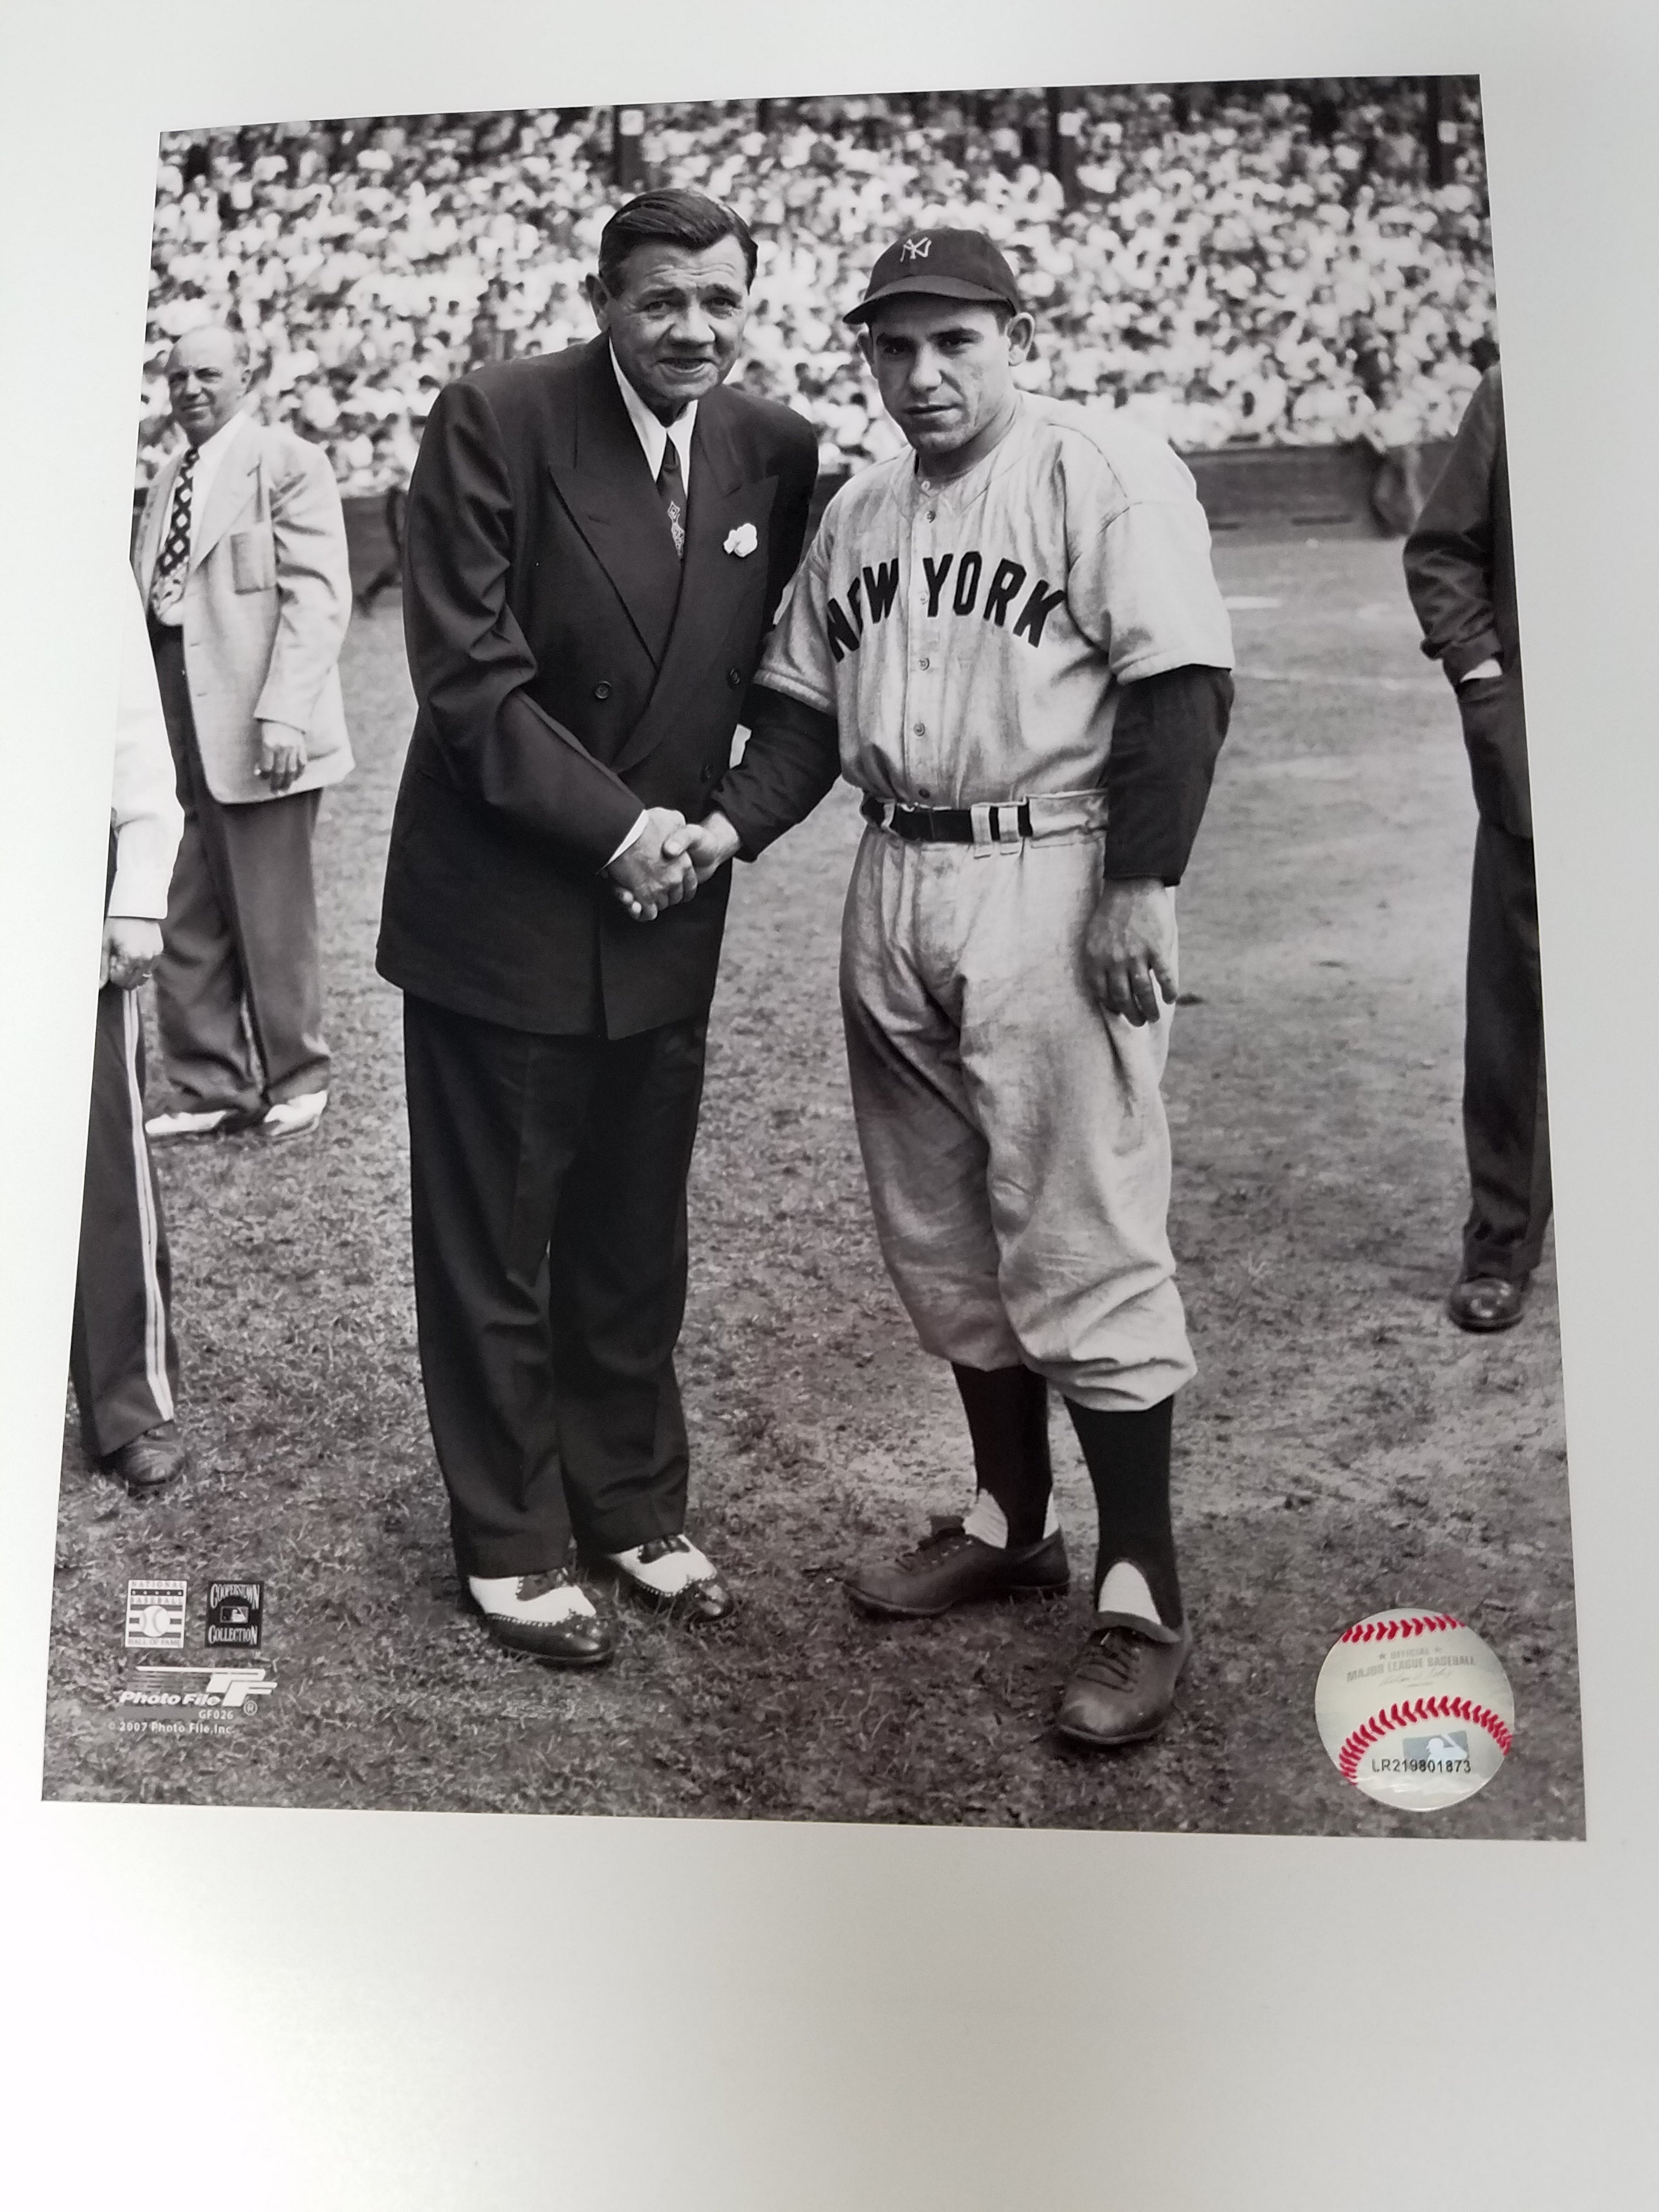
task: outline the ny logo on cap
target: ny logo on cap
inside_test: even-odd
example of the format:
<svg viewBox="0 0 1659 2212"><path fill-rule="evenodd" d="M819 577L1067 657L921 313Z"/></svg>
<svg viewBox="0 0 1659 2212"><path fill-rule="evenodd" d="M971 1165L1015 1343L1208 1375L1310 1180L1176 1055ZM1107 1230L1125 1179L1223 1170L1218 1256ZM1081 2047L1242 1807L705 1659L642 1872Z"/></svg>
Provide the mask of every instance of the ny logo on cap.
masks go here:
<svg viewBox="0 0 1659 2212"><path fill-rule="evenodd" d="M928 258L931 248L931 238L927 236L908 238L904 240L900 250L900 259L921 259Z"/></svg>

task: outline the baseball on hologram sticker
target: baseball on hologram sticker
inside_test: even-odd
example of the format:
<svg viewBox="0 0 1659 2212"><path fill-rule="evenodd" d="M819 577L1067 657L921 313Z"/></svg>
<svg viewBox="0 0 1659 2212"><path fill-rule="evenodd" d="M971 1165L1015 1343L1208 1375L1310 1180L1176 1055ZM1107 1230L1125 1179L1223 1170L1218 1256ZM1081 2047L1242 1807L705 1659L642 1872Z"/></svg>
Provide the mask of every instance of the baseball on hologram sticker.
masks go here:
<svg viewBox="0 0 1659 2212"><path fill-rule="evenodd" d="M1431 1811L1460 1802L1481 1789L1498 1771L1514 1740L1515 1709L1510 1682L1495 1653L1473 1629L1449 1613L1402 1607L1368 1616L1347 1630L1324 1660L1315 1692L1315 1712L1321 1739L1343 1779L1378 1802L1407 1811Z"/></svg>

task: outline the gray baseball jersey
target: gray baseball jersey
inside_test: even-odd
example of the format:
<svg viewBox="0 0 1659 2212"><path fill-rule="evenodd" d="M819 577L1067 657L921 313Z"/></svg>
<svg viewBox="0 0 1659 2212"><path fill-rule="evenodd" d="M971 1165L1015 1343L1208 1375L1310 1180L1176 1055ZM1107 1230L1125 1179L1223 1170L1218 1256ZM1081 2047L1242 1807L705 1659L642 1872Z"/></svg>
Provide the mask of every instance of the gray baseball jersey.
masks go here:
<svg viewBox="0 0 1659 2212"><path fill-rule="evenodd" d="M1043 398L1024 394L1016 425L988 459L955 483L936 484L909 452L856 476L830 502L758 670L758 682L836 718L844 776L861 790L910 805L959 806L1100 787L1121 684L1187 665L1232 667L1230 625L1210 564L1209 532L1190 473L1172 451L1137 427Z"/></svg>
<svg viewBox="0 0 1659 2212"><path fill-rule="evenodd" d="M836 719L842 774L866 793L913 805L989 809L1030 799L1032 835L969 844L909 842L872 825L859 848L844 915L841 981L852 1092L878 1232L890 1271L927 1350L972 1368L1028 1364L1080 1404L1104 1410L1144 1409L1176 1391L1194 1371L1166 1227L1170 1151L1159 1086L1171 1017L1140 1028L1102 1012L1084 957L1085 933L1102 889L1106 765L1121 685L1188 665L1231 666L1230 626L1210 565L1208 531L1190 474L1173 453L1138 428L1028 395L1007 437L973 470L941 486L909 453L859 476L832 501L763 658L758 682Z"/></svg>

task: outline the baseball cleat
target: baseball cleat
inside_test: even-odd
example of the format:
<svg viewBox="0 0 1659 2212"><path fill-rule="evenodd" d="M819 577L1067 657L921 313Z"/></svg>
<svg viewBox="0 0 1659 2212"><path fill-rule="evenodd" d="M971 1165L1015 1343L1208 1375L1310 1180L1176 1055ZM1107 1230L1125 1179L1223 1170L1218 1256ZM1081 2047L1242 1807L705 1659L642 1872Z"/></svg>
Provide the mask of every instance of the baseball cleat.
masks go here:
<svg viewBox="0 0 1659 2212"><path fill-rule="evenodd" d="M1455 1283L1447 1300L1448 1312L1459 1327L1472 1333L1494 1333L1512 1327L1522 1317L1530 1277L1513 1279L1477 1275Z"/></svg>
<svg viewBox="0 0 1659 2212"><path fill-rule="evenodd" d="M1072 1742L1096 1748L1132 1744L1156 1735L1169 1718L1177 1681L1193 1647L1189 1626L1171 1629L1138 1615L1116 1613L1097 1613L1084 1652L1066 1685L1055 1719L1057 1732Z"/></svg>
<svg viewBox="0 0 1659 2212"><path fill-rule="evenodd" d="M1062 1534L1058 1528L1036 1544L1019 1547L996 1547L966 1532L960 1518L936 1518L928 1535L895 1562L864 1563L845 1578L849 1597L860 1609L876 1617L907 1619L936 1618L961 1603L1011 1595L1060 1594L1069 1586L1069 1571Z"/></svg>
<svg viewBox="0 0 1659 2212"><path fill-rule="evenodd" d="M189 1452L173 1420L158 1424L103 1458L100 1463L104 1471L123 1483L131 1494L140 1497L153 1494L177 1480L189 1468Z"/></svg>
<svg viewBox="0 0 1659 2212"><path fill-rule="evenodd" d="M494 1639L507 1648L561 1667L592 1667L609 1660L615 1648L615 1633L608 1623L599 1616L588 1596L565 1568L544 1573L501 1577L467 1577L468 1595Z"/></svg>

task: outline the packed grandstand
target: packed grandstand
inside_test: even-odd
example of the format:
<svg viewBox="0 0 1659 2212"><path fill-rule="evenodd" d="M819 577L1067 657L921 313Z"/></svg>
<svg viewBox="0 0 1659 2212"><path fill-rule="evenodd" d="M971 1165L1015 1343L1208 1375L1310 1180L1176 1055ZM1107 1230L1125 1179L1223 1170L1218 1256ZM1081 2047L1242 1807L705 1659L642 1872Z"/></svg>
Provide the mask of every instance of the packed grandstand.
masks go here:
<svg viewBox="0 0 1659 2212"><path fill-rule="evenodd" d="M738 378L747 388L789 402L817 428L824 469L839 475L892 452L896 437L841 319L877 252L904 227L963 220L987 228L1013 259L1040 329L1026 383L1087 404L1127 407L1181 448L1354 441L1395 448L1450 435L1494 341L1492 265L1479 108L1472 88L1454 98L1436 136L1441 182L1432 183L1422 79L1371 80L1066 93L1065 163L1056 161L1052 103L1042 92L740 103L646 109L627 153L630 185L690 185L734 205L755 230L761 255ZM251 340L260 411L326 447L344 494L371 495L406 482L432 398L447 381L483 361L557 349L593 332L582 289L605 221L620 200L614 111L565 109L311 123L172 134L162 142L142 410L139 481L145 482L172 442L162 367L173 340L204 320L239 325Z"/></svg>

